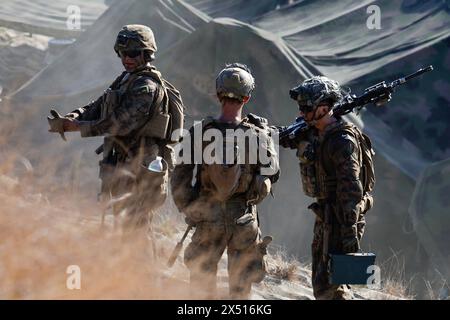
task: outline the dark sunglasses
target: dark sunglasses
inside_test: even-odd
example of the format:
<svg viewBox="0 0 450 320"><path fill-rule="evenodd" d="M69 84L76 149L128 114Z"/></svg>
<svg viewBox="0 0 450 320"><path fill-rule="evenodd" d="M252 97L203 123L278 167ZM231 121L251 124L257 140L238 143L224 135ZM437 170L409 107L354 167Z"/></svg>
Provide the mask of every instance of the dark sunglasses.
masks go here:
<svg viewBox="0 0 450 320"><path fill-rule="evenodd" d="M139 56L141 54L142 50L120 50L120 55L124 57L127 56L131 58L135 58Z"/></svg>
<svg viewBox="0 0 450 320"><path fill-rule="evenodd" d="M300 111L305 114L309 112L311 112L315 109L314 108L313 106L299 105L299 111Z"/></svg>

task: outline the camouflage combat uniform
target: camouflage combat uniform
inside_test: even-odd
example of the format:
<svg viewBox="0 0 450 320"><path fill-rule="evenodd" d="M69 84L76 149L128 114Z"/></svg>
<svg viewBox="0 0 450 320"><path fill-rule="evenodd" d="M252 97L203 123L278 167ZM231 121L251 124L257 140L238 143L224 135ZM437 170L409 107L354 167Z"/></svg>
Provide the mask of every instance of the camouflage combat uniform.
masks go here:
<svg viewBox="0 0 450 320"><path fill-rule="evenodd" d="M347 236L346 231L356 225L359 242L364 234L365 222L364 214L372 207L372 199L369 194L364 194L363 182L361 178L363 165L361 152L358 140L359 134L356 128L342 120L337 122L328 126L322 135L316 135L315 158L309 165L301 158L302 176L305 189L315 189L311 195L316 197L317 201L309 206L316 214L312 247L312 281L315 297L319 299L348 299L352 297L347 285L330 285L328 275L328 256L324 250L334 254L351 253L342 246ZM328 248L324 247L324 240L328 237ZM328 212L328 221L326 221L325 212ZM325 235L328 229L330 234ZM308 165L313 167L305 169Z"/></svg>
<svg viewBox="0 0 450 320"><path fill-rule="evenodd" d="M329 254L341 254L357 252L360 248L360 241L363 235L365 226L365 215L373 204L373 199L369 193L372 189L374 181L372 157L373 152L369 138L362 133L357 127L344 121L339 117L335 117L335 121L328 125L324 130L320 131L313 127L292 146L284 146L297 149L297 155L299 159L303 190L307 196L313 197L317 200L308 207L316 214L312 247L312 281L314 296L318 299L351 299L353 296L348 285L330 285L329 280ZM314 112L319 105L324 103L331 106L342 98L338 83L325 77L315 77L307 80L297 87L291 90L291 98L298 101L301 112ZM365 157L370 152L370 170L366 162L369 156Z"/></svg>
<svg viewBox="0 0 450 320"><path fill-rule="evenodd" d="M124 227L136 227L145 225L149 217L149 210L155 209L162 205L167 195L168 175L167 169L163 174L152 173L147 168L151 161L155 160L158 155L167 158L166 142L162 139L146 135L143 131L154 108L162 108L156 101L161 87L147 72L157 72L152 65L148 64L131 73L125 72L119 76L102 96L88 105L71 112L66 117L75 118L80 121L80 131L82 137L105 136L103 146L103 159L100 163L100 177L102 181L102 195L107 198L128 195L123 201L119 201L113 210L117 213L126 208L127 212Z"/></svg>
<svg viewBox="0 0 450 320"><path fill-rule="evenodd" d="M206 297L212 298L216 289L216 280L217 266L226 248L228 257L229 290L232 298L248 299L251 289L251 284L262 281L265 274L265 264L264 257L266 253L265 246L262 242L256 206L267 194L269 190L261 191L261 183L270 179L270 184L276 182L278 178L278 162L272 139L268 138L268 143L259 144L260 148L265 148L273 160L271 171L277 173L268 177L261 175L261 164L236 164L225 168L220 164L199 164L195 165L183 164L176 166L171 181L174 200L178 207L186 216L188 221L196 227L190 243L185 250L184 259L186 265L190 270L190 279L192 287L212 294ZM253 134L257 133L267 135L268 125L256 125L247 117L237 124L224 123L209 117L200 124L204 130L214 128L223 132L227 129L240 129L244 131L251 130ZM249 115L253 120L256 116ZM241 172L236 176L236 170ZM194 177L195 183L191 185Z"/></svg>
<svg viewBox="0 0 450 320"><path fill-rule="evenodd" d="M83 107L75 110L64 117L70 119L77 119L82 137L104 136L104 144L95 152L103 154L103 159L100 163L100 177L102 181L101 198L107 201L113 200L113 212L115 216L125 211L125 218L122 225L126 231L146 226L152 217L149 213L161 206L167 197L168 181L168 172L173 154L172 149L168 146L170 133L168 127L169 112L169 98L165 81L155 67L150 64L157 49L153 33L150 28L142 25L127 25L122 28L117 37L114 49L118 55L124 54L144 57L144 63L132 71L122 73L98 99ZM149 170L149 164L158 160L160 170Z"/></svg>

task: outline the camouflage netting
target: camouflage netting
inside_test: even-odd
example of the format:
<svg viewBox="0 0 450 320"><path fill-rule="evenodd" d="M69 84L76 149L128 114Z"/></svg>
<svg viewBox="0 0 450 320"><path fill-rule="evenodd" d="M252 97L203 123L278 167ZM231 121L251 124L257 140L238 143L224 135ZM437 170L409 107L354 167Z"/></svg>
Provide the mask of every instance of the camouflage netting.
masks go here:
<svg viewBox="0 0 450 320"><path fill-rule="evenodd" d="M40 35L30 35L20 32L2 27L0 27L0 97L6 95L10 94L18 89L39 71L45 63L46 53L48 46L48 37Z"/></svg>
<svg viewBox="0 0 450 320"><path fill-rule="evenodd" d="M43 0L2 0L0 4L0 25L22 31L49 35L54 36L77 36L88 28L107 8L107 6L104 0L92 0L88 1L82 0L62 0L51 2ZM79 8L81 16L80 23L80 29L67 29L67 23L69 15L76 12ZM70 18L69 21L75 21Z"/></svg>
<svg viewBox="0 0 450 320"><path fill-rule="evenodd" d="M444 275L450 275L450 249L449 245L450 241L450 235L448 226L450 225L450 200L449 196L450 192L450 158L427 167L417 181L413 197L410 208L410 212L413 219L413 227L417 234L421 242L429 254L432 262L432 267L439 271Z"/></svg>
<svg viewBox="0 0 450 320"><path fill-rule="evenodd" d="M49 154L56 153L77 154L81 163L89 163L92 174L83 183L92 184L97 162L93 151L101 141L96 138L87 143L72 135L66 145L56 135L48 135L45 118L51 106L56 105L62 114L99 96L121 70L120 62L113 50L115 36L122 26L129 23L147 24L153 29L158 47L155 64L165 77L179 87L188 108L188 126L193 120L219 112L214 90L215 77L226 63L238 61L250 66L256 81L256 89L246 110L267 117L275 124L288 124L296 117L297 106L289 97L288 90L306 78L321 74L337 80L359 93L366 87L382 80L393 80L400 75L411 73L421 66L433 64L436 70L398 90L387 108L376 110L372 107L358 115L353 114L347 118L365 130L373 139L377 155L375 160L377 179L375 190L375 206L367 218L368 226L363 248L377 253L381 262L395 253L406 259L406 271L409 275L430 270L426 260L434 257L428 241L424 242L420 228L414 228L408 210L414 190L419 176L432 162L450 157L449 123L450 119L448 71L450 67L450 55L448 49L450 30L449 8L445 1L359 1L302 1L276 9L278 4L285 1L242 1L168 0L153 1L136 0L116 2L62 55L7 101L14 105L15 111L32 106L34 114L12 138L15 142L27 139ZM273 235L276 242L302 258L308 258L312 232L313 215L305 208L313 201L302 195L297 160L292 152L283 149L280 156L282 171L281 179L274 189L275 198L266 200L261 209L261 224L264 231ZM381 8L381 30L368 30L366 8L373 3ZM433 206L420 207L421 217L438 217ZM441 231L448 234L450 224L441 219L438 223ZM35 151L29 157L38 162L39 152ZM424 197L433 201L427 190ZM67 157L66 165L72 162Z"/></svg>

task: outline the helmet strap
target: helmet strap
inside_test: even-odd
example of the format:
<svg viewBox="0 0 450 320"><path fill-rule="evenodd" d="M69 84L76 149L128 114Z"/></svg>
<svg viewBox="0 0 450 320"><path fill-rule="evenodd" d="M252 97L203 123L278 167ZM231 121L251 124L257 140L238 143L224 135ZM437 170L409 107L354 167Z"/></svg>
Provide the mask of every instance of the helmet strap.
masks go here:
<svg viewBox="0 0 450 320"><path fill-rule="evenodd" d="M308 121L308 124L312 126L315 126L317 123L319 121L329 113L328 111L328 113L324 113L324 114L317 118L316 119L316 114L319 107L318 105L317 107L315 107L312 119L311 121Z"/></svg>

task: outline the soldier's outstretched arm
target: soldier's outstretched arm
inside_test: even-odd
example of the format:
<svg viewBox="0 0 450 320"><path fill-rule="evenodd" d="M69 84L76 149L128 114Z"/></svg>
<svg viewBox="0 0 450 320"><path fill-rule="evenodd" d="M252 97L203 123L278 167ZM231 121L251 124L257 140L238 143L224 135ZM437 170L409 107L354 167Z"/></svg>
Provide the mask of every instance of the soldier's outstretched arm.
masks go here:
<svg viewBox="0 0 450 320"><path fill-rule="evenodd" d="M99 120L81 121L79 123L81 135L82 137L106 135L116 135L125 136L142 127L148 120L157 88L157 84L147 78L143 78L134 82L129 93L118 106L103 118Z"/></svg>
<svg viewBox="0 0 450 320"><path fill-rule="evenodd" d="M104 101L105 97L105 93L99 97L95 100L92 101L88 104L82 107L76 109L65 115L64 118L68 119L69 121L72 120L72 124L67 121L65 123L65 131L77 131L79 130L78 126L77 121L91 121L98 120L101 115L101 106ZM109 87L108 89L110 89L117 85L121 80L124 77L125 73L123 73L118 77L114 81Z"/></svg>
<svg viewBox="0 0 450 320"><path fill-rule="evenodd" d="M67 118L71 120L86 121L90 121L95 120L100 118L100 114L101 106L103 99L103 95L95 100L90 102L88 105L78 108L65 115L65 118Z"/></svg>
<svg viewBox="0 0 450 320"><path fill-rule="evenodd" d="M59 132L64 140L66 140L64 132L80 131L80 125L79 127L80 120L84 120L97 119L100 113L100 108L102 97L92 102L88 105L84 107L75 110L69 113L64 116L59 115L57 111L53 109L50 110L51 117L47 117L49 122L50 127L49 132Z"/></svg>

